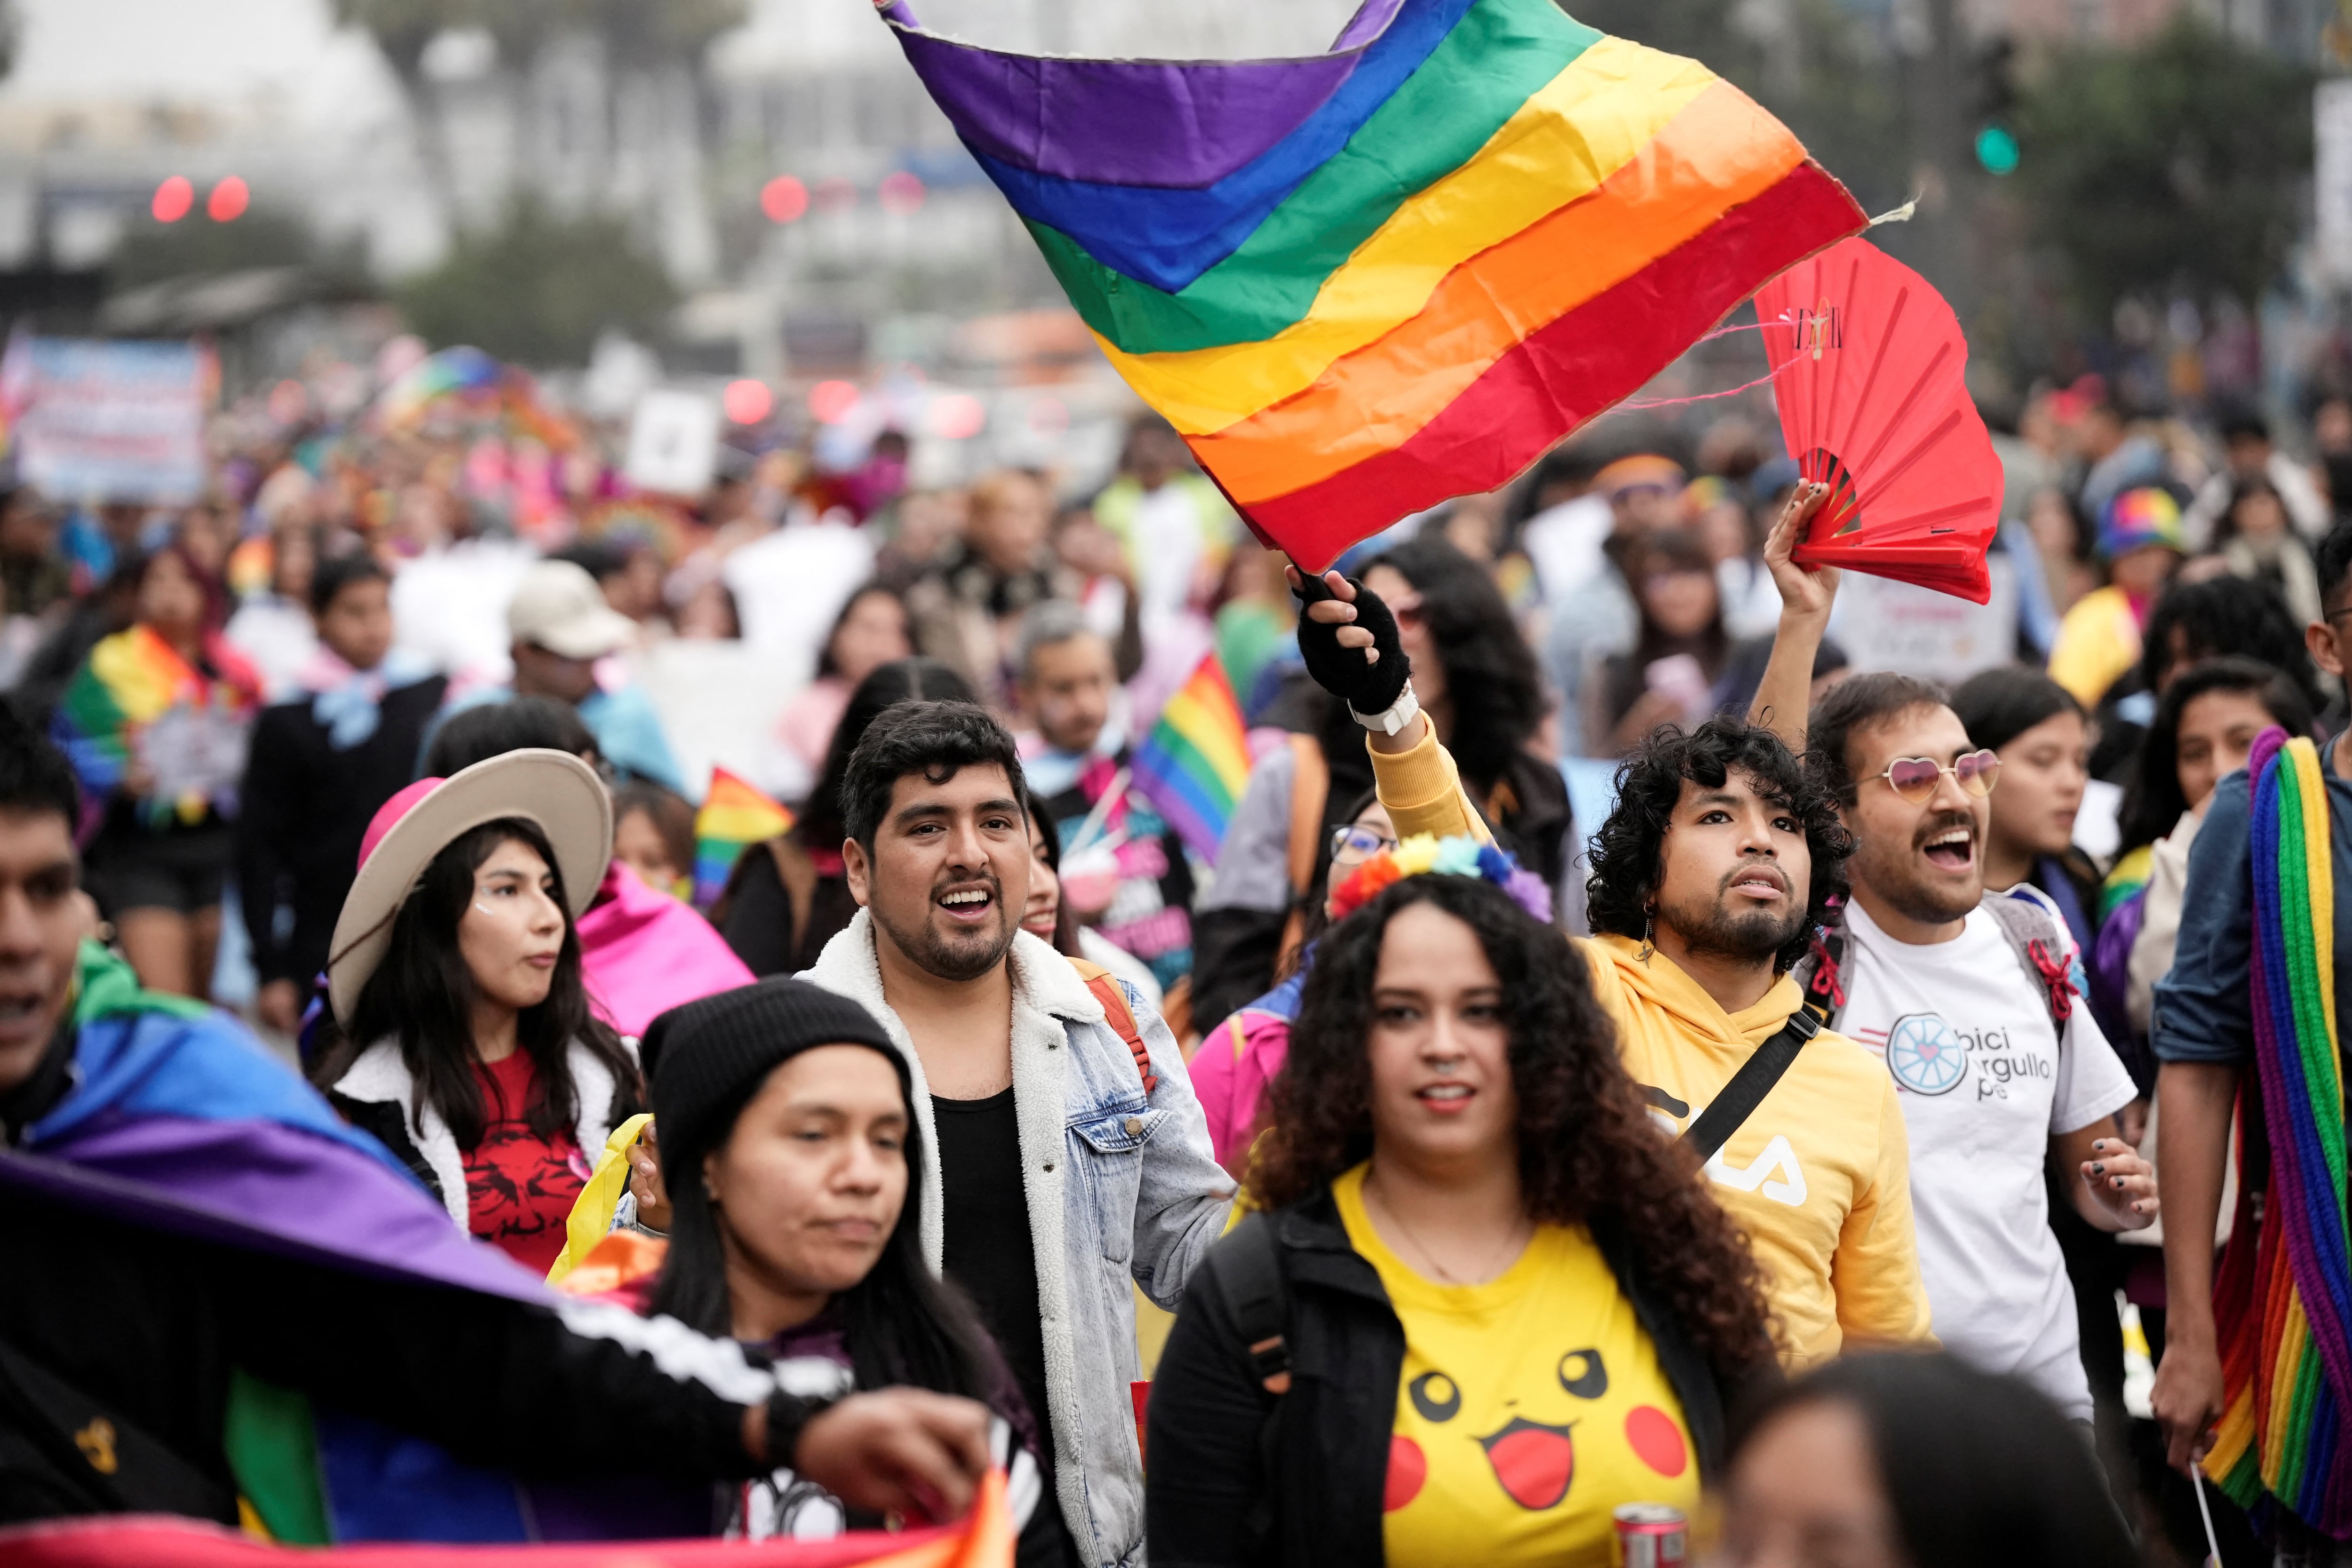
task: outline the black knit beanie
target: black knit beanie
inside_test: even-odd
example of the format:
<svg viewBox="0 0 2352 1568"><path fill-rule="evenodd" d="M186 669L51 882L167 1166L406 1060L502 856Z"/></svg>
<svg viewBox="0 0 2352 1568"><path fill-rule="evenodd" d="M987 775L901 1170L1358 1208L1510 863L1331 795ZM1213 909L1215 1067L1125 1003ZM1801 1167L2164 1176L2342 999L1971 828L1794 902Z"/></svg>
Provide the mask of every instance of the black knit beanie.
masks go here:
<svg viewBox="0 0 2352 1568"><path fill-rule="evenodd" d="M665 1012L653 1020L640 1044L640 1058L649 1079L660 1154L667 1173L696 1170L710 1149L725 1140L742 1104L775 1068L803 1050L829 1045L856 1044L870 1047L890 1059L905 1089L910 1081L908 1067L879 1022L859 1004L806 981L780 976L695 1001Z"/></svg>

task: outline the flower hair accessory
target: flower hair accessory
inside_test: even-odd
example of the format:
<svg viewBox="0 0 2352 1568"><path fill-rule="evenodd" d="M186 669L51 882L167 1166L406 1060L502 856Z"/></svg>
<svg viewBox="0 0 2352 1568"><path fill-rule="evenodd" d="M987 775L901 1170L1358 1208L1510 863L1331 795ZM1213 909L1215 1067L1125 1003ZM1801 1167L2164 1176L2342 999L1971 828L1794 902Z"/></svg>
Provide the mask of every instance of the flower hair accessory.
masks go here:
<svg viewBox="0 0 2352 1568"><path fill-rule="evenodd" d="M1511 855L1494 845L1462 836L1443 838L1422 833L1372 857L1356 868L1330 896L1330 917L1335 922L1347 917L1392 884L1407 877L1430 874L1477 877L1500 888L1534 919L1549 924L1552 918L1551 891L1539 876L1522 868Z"/></svg>

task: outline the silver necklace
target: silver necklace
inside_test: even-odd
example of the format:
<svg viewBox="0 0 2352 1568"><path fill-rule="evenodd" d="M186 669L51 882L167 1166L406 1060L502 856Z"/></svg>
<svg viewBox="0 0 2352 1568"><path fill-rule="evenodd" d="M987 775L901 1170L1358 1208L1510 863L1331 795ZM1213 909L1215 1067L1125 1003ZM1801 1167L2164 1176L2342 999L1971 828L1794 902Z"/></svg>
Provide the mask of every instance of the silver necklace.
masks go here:
<svg viewBox="0 0 2352 1568"><path fill-rule="evenodd" d="M1369 1176L1363 1192L1368 1200L1377 1201L1380 1207L1435 1275L1444 1283L1457 1286L1490 1282L1508 1267L1507 1260L1524 1250L1528 1241L1516 1226L1502 1249L1493 1258L1503 1266L1488 1268L1478 1280L1464 1280L1449 1271L1371 1184Z"/></svg>

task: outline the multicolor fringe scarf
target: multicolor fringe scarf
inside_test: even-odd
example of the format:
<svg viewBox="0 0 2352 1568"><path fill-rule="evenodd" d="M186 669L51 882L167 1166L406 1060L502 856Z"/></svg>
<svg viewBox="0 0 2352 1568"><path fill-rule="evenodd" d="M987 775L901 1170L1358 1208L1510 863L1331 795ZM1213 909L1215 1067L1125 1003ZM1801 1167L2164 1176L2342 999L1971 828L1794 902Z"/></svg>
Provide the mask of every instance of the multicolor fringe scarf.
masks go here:
<svg viewBox="0 0 2352 1568"><path fill-rule="evenodd" d="M2206 1472L2242 1507L2269 1496L2306 1522L2337 1539L2352 1538L2352 1242L2347 1242L2346 1124L2334 973L2335 913L2326 792L2314 742L2272 730L2254 747L2251 859L2253 883L2252 1007L2261 1118L2242 1124L2242 1184L2239 1216L2216 1283L2215 1310L2221 1334L2226 1404ZM2260 1179L2266 1141L2269 1176Z"/></svg>

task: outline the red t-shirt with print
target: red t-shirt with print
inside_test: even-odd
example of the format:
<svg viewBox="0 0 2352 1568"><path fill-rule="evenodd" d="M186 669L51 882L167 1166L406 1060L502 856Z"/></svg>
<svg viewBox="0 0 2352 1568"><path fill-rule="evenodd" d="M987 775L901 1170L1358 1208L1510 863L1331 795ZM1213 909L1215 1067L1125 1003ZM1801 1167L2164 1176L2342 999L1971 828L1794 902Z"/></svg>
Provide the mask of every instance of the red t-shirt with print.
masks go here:
<svg viewBox="0 0 2352 1568"><path fill-rule="evenodd" d="M562 1251L567 1220L590 1173L570 1129L541 1135L531 1129L526 1117L536 1079L535 1064L525 1051L518 1049L499 1063L473 1065L487 1115L482 1141L465 1156L470 1233L493 1244L535 1272L544 1274Z"/></svg>

